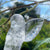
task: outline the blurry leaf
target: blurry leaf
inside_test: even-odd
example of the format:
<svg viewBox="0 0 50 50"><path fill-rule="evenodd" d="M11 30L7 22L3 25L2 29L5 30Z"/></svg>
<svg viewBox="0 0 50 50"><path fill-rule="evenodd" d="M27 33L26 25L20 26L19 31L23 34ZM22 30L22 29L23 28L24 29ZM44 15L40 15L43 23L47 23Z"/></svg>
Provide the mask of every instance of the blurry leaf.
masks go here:
<svg viewBox="0 0 50 50"><path fill-rule="evenodd" d="M41 45L45 43L50 43L50 38L46 38L46 39L39 41L38 43L33 50L35 50Z"/></svg>

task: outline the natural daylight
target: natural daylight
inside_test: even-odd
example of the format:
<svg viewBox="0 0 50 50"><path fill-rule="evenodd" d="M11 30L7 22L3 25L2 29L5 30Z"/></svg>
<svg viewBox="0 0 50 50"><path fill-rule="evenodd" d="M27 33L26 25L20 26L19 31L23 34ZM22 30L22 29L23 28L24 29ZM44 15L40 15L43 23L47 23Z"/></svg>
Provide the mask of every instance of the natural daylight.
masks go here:
<svg viewBox="0 0 50 50"><path fill-rule="evenodd" d="M0 0L0 50L50 50L50 0Z"/></svg>

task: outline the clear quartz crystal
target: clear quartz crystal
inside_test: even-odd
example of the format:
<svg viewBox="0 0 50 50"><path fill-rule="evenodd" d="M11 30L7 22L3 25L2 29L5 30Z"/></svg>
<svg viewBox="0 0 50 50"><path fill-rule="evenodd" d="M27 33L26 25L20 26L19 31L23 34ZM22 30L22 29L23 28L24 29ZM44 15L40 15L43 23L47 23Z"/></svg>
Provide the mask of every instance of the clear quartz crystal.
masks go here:
<svg viewBox="0 0 50 50"><path fill-rule="evenodd" d="M31 20L27 21L25 30L26 29L25 33L26 31L25 38L25 42L28 42L33 40L39 33L43 25L44 19L38 18L32 18L34 19L29 19ZM31 29L29 32L28 33L28 29ZM31 28L32 24L34 26Z"/></svg>
<svg viewBox="0 0 50 50"><path fill-rule="evenodd" d="M21 46L23 42L25 39L25 27L24 24L25 26L25 22L23 16L19 14L15 14L11 17L10 22L11 20L11 27L8 32L6 38L4 49L5 50L20 50L21 48ZM23 26L24 26L24 27L23 27Z"/></svg>
<svg viewBox="0 0 50 50"><path fill-rule="evenodd" d="M10 20L11 22L11 26L6 36L5 47L4 45L4 50L21 50L22 43L25 41L26 42L33 40L38 34L40 31L42 27L43 23L43 19L39 18L35 18L31 19L26 22L25 21L22 15L18 14L14 14L11 18ZM31 25L32 26L33 24L34 28L33 26L29 32L28 33L28 28L29 30ZM36 23L37 23L37 24L36 25ZM35 26L34 27L34 25L35 25Z"/></svg>

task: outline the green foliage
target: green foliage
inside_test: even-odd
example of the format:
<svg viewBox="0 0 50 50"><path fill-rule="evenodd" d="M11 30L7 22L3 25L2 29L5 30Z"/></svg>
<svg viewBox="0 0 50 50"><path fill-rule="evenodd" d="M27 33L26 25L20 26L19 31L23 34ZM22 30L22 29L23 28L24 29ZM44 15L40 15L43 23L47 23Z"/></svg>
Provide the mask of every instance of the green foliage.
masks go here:
<svg viewBox="0 0 50 50"><path fill-rule="evenodd" d="M31 41L29 42L24 42L22 46L21 50L32 50L36 43Z"/></svg>
<svg viewBox="0 0 50 50"><path fill-rule="evenodd" d="M0 26L0 50L3 50L4 45L5 41L6 35L10 26L9 26L8 22L5 26L3 24L2 29ZM8 19L6 18L2 18L0 21L0 25L1 25ZM7 26L8 26L8 27L7 28Z"/></svg>
<svg viewBox="0 0 50 50"><path fill-rule="evenodd" d="M35 50L40 46L45 43L50 43L50 38L46 38L46 39L39 41L37 41L37 44L33 50Z"/></svg>
<svg viewBox="0 0 50 50"><path fill-rule="evenodd" d="M50 48L43 48L45 49L40 49L43 50L50 50Z"/></svg>
<svg viewBox="0 0 50 50"><path fill-rule="evenodd" d="M2 18L1 20L0 18L0 25L1 25L8 19L3 17Z"/></svg>

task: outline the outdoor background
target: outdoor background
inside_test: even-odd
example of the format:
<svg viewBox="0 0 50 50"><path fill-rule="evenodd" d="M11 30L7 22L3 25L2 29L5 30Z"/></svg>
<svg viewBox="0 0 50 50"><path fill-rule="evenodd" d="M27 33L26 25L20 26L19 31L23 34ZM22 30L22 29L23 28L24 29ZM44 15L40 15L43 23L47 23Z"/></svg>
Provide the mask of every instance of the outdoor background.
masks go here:
<svg viewBox="0 0 50 50"><path fill-rule="evenodd" d="M27 15L31 18L40 18L40 17L44 19L45 19L44 22L44 23L41 30L37 36L36 35L36 39L35 37L32 41L28 42L24 42L21 48L21 50L33 50L33 49L36 45L37 43L35 42L43 40L47 38L50 38L50 7L49 3L50 3L49 1L46 2L42 4L39 4L36 8L29 12L22 14L24 18L24 15ZM1 27L0 28L0 50L3 50L5 42L6 35L9 29L11 24L10 21L6 24L4 25L2 25L6 20L7 22L7 18L8 19L10 14L12 13L11 10L8 10L8 11L1 13L0 14L0 25L1 25L3 26ZM29 4L33 3L34 2L27 1L17 0L19 1L15 0L14 1L10 0L12 1L8 0L0 0L0 5L1 5L0 8L0 12L2 12L2 11L7 9L10 8L14 7L15 6L16 7ZM45 43L41 45L36 49L39 50L50 50L50 43ZM29 9L33 7L35 5L30 5L32 6L28 6L24 8L22 8L18 10L14 10L14 13L12 14L19 14L27 9ZM1 4L5 2L6 1L11 1L7 3L6 3L2 5ZM37 0L37 1L38 1L39 0ZM26 19L25 18L25 20L26 20ZM31 29L31 28L30 27L30 29Z"/></svg>

